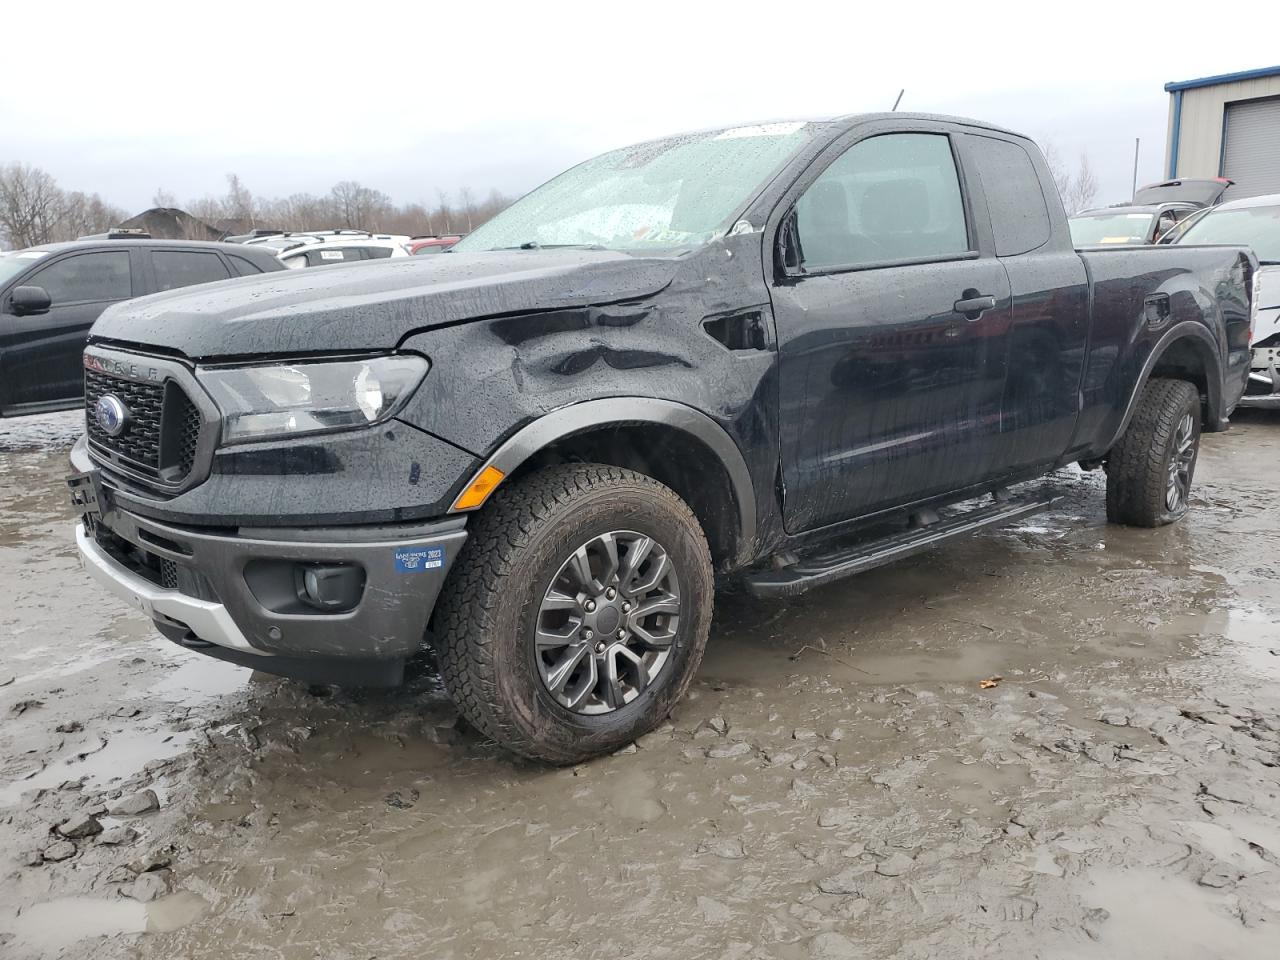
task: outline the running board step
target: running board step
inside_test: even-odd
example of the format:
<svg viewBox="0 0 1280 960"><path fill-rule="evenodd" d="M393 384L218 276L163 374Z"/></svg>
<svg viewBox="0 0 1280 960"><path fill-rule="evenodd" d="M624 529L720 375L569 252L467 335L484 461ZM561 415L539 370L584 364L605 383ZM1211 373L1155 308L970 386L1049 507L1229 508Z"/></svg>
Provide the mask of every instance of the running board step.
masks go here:
<svg viewBox="0 0 1280 960"><path fill-rule="evenodd" d="M784 568L759 571L746 577L745 584L751 594L760 598L774 599L795 596L815 587L895 561L932 548L952 539L1045 511L1062 497L1057 494L1041 495L1032 498L999 501L990 505L947 516L925 526L916 527L876 540L859 543L847 548L804 557Z"/></svg>

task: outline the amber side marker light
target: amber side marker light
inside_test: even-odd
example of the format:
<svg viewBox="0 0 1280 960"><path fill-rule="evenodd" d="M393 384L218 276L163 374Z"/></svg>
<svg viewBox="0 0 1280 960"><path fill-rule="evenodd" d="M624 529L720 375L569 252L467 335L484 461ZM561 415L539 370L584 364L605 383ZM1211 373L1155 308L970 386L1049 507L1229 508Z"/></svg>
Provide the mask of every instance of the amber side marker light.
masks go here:
<svg viewBox="0 0 1280 960"><path fill-rule="evenodd" d="M505 474L495 467L490 465L485 467L483 471L467 486L454 502L452 510L462 510L471 509L481 506L504 478Z"/></svg>

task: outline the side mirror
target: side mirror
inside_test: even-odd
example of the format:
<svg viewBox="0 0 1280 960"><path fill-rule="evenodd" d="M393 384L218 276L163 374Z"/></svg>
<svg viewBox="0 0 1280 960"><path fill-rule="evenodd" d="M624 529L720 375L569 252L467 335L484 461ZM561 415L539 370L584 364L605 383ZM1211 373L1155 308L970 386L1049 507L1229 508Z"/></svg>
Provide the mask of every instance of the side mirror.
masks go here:
<svg viewBox="0 0 1280 960"><path fill-rule="evenodd" d="M9 298L11 310L15 315L22 316L40 315L48 312L51 306L51 297L43 287L32 285L23 285L15 288Z"/></svg>

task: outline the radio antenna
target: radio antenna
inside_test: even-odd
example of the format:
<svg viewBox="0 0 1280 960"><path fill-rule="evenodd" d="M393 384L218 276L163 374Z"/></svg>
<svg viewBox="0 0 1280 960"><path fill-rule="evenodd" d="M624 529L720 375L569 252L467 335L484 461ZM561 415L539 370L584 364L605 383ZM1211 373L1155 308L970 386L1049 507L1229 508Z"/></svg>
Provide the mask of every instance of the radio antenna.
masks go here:
<svg viewBox="0 0 1280 960"><path fill-rule="evenodd" d="M894 102L891 112L896 112L897 109L905 92L905 88L902 88Z"/></svg>

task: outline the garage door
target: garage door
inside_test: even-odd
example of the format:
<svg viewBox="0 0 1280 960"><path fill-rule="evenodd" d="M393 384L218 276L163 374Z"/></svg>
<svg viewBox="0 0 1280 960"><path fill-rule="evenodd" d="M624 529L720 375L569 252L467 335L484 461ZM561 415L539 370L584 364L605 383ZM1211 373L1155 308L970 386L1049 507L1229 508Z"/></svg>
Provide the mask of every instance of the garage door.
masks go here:
<svg viewBox="0 0 1280 960"><path fill-rule="evenodd" d="M1280 98L1228 104L1226 108L1226 124L1223 160L1223 175L1237 182L1227 193L1227 200L1280 192Z"/></svg>

